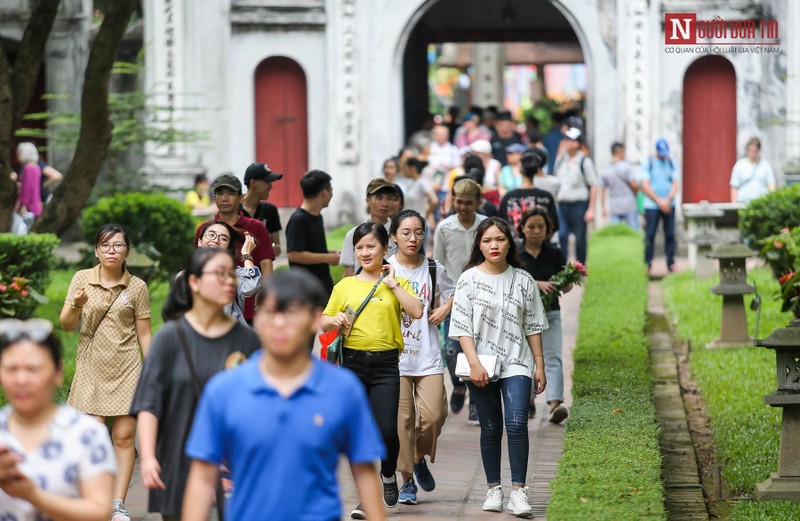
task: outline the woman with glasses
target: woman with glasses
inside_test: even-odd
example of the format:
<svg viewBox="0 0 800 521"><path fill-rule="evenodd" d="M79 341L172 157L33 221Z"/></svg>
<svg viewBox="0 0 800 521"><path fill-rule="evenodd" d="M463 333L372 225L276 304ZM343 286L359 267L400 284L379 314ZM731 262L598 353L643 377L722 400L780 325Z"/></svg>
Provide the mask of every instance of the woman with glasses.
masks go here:
<svg viewBox="0 0 800 521"><path fill-rule="evenodd" d="M521 267L510 226L501 218L491 217L479 223L469 260L457 283L451 318L449 337L459 340L470 367L469 391L475 402L481 428L480 448L488 489L482 510L502 513L504 507L501 483L501 443L504 423L507 432L509 461L513 488L506 508L518 517L531 517L532 511L527 495L526 476L529 456L528 411L532 380L537 394L544 390L546 381L540 333L548 327L536 281ZM496 355L501 363L499 378L492 382L477 355Z"/></svg>
<svg viewBox="0 0 800 521"><path fill-rule="evenodd" d="M98 230L94 243L94 252L100 263L95 268L78 271L73 277L59 318L64 331L71 331L81 324L74 378L71 385L68 403L81 412L95 416L101 423L112 417L111 435L119 468L114 489L112 521L130 521L124 503L134 467L136 420L128 415L132 398L142 367L142 355L146 356L151 342L150 301L146 283L126 270L125 261L130 251L130 240L124 229L117 224L105 224Z"/></svg>
<svg viewBox="0 0 800 521"><path fill-rule="evenodd" d="M249 232L244 232L244 240L228 223L217 221L203 225L196 247L213 247L226 249L236 257L237 253L234 246L234 242L243 243L239 254L244 266L235 268L237 279L236 296L229 306L225 307L225 312L235 318L245 323L244 314L244 298L253 296L258 292L261 282L261 273L259 268L254 264L252 252L256 245L254 239Z"/></svg>
<svg viewBox="0 0 800 521"><path fill-rule="evenodd" d="M342 365L355 373L365 387L371 408L386 448L386 458L382 460L380 472L383 485L383 497L385 505L390 508L396 507L398 502L398 490L396 474L399 445L397 420L400 388L398 357L404 346L400 320L404 313L411 319L421 319L424 307L406 278L395 278L395 269L383 260L389 249L389 235L382 223L368 222L355 227L352 240L356 259L363 269L357 275L343 278L334 288L322 317L322 330L351 331L344 341ZM353 519L365 519L365 513L360 504L350 513ZM374 293L357 317L351 321L353 314L367 298L374 287Z"/></svg>
<svg viewBox="0 0 800 521"><path fill-rule="evenodd" d="M111 441L105 426L67 405L58 405L54 399L55 391L63 382L63 364L60 344L49 321L42 319L32 319L24 322L16 319L0 319L0 384L9 404L0 410L0 519L22 521L49 519L64 521L108 521L116 466Z"/></svg>
<svg viewBox="0 0 800 521"><path fill-rule="evenodd" d="M160 512L164 520L176 520L180 518L184 490L187 480L190 461L184 454L184 444L192 424L199 393L211 377L219 371L233 367L245 360L260 347L259 339L251 329L226 313L224 309L232 303L236 290L236 271L232 253L225 249L200 247L191 254L180 278L176 279L161 312L165 322L156 334L142 372L129 414L138 418L142 481L149 490L149 512Z"/></svg>
<svg viewBox="0 0 800 521"><path fill-rule="evenodd" d="M414 210L403 210L393 220L390 229L391 236L398 246L398 252L387 260L398 276L409 280L412 289L424 305L422 318L415 320L404 314L400 323L405 346L399 360L400 383L400 399L398 413L398 431L400 443L398 466L403 483L399 493L399 503L417 504L417 483L424 491L433 491L436 482L428 468L425 456L429 456L431 463L435 461L437 440L447 415L447 403L443 377L444 368L439 340L438 327L451 310L454 285L441 263L426 258L420 251L426 236L426 223L422 216Z"/></svg>

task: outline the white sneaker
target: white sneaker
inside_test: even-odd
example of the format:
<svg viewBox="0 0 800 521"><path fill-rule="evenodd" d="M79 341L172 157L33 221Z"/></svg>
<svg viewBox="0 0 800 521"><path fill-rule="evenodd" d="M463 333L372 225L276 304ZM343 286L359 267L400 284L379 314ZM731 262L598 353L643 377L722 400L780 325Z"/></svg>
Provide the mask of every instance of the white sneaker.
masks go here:
<svg viewBox="0 0 800 521"><path fill-rule="evenodd" d="M503 510L503 494L502 487L499 485L491 488L487 491L486 498L482 508L483 511L502 512Z"/></svg>
<svg viewBox="0 0 800 521"><path fill-rule="evenodd" d="M127 510L122 500L120 499L115 499L112 503L112 513L110 521L131 521Z"/></svg>
<svg viewBox="0 0 800 521"><path fill-rule="evenodd" d="M507 509L511 511L516 516L526 518L532 517L532 509L528 501L527 493L528 491L528 486L514 490L511 492L507 506Z"/></svg>

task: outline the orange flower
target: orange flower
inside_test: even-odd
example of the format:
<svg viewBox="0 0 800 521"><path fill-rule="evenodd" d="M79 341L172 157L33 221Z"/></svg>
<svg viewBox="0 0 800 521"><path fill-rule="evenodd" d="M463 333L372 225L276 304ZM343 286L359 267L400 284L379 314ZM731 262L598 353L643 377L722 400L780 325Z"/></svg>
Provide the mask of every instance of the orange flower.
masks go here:
<svg viewBox="0 0 800 521"><path fill-rule="evenodd" d="M21 288L17 282L11 282L13 283L9 286L13 289L19 291Z"/></svg>
<svg viewBox="0 0 800 521"><path fill-rule="evenodd" d="M29 291L28 290L24 290L20 292L20 296L23 297L27 297L29 295Z"/></svg>
<svg viewBox="0 0 800 521"><path fill-rule="evenodd" d="M783 247L783 243L779 241L775 241L773 244L776 249L782 249Z"/></svg>
<svg viewBox="0 0 800 521"><path fill-rule="evenodd" d="M790 272L782 276L778 279L779 284L783 285L785 283L794 276L794 272Z"/></svg>
<svg viewBox="0 0 800 521"><path fill-rule="evenodd" d="M7 286L3 284L0 284L0 292L5 292L7 290Z"/></svg>

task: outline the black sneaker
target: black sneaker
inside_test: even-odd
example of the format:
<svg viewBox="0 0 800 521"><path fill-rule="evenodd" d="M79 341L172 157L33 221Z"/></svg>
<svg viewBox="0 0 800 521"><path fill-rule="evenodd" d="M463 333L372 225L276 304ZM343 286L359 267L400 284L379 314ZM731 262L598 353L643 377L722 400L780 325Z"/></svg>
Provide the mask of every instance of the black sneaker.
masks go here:
<svg viewBox="0 0 800 521"><path fill-rule="evenodd" d="M431 492L435 487L435 481L427 465L426 459L424 457L420 462L415 464L413 468L413 471L419 485L424 491Z"/></svg>
<svg viewBox="0 0 800 521"><path fill-rule="evenodd" d="M366 520L366 515L360 503L351 511L351 518L353 519Z"/></svg>
<svg viewBox="0 0 800 521"><path fill-rule="evenodd" d="M399 492L397 483L396 479L391 483L387 483L383 482L383 501L386 507L391 508L397 507L399 499Z"/></svg>
<svg viewBox="0 0 800 521"><path fill-rule="evenodd" d="M465 402L466 390L467 392L466 386L458 388L454 388L450 400L450 406L451 410L454 414L458 414L463 408Z"/></svg>
<svg viewBox="0 0 800 521"><path fill-rule="evenodd" d="M469 408L468 423L475 425L479 425L479 419L478 414L475 405L470 403Z"/></svg>

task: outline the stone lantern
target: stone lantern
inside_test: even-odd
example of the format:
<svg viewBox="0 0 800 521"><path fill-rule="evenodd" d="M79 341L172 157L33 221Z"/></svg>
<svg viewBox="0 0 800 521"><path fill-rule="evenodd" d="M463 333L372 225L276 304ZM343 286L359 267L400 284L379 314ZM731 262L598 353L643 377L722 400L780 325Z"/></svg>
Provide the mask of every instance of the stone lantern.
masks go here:
<svg viewBox="0 0 800 521"><path fill-rule="evenodd" d="M145 283L149 283L152 277L158 269L159 265L159 261L154 259L147 253L155 252L155 256L159 253L152 248L143 247L139 249L132 248L126 260L126 267L130 273L142 279Z"/></svg>
<svg viewBox="0 0 800 521"><path fill-rule="evenodd" d="M686 220L690 246L688 255L690 268L695 269L695 278L709 278L713 275L714 269L713 261L707 256L711 251L712 246L720 241L716 228L715 220L723 216L725 211L704 200L699 203L682 205L683 215Z"/></svg>
<svg viewBox="0 0 800 521"><path fill-rule="evenodd" d="M746 258L756 256L756 252L742 244L725 244L717 247L708 257L718 259L719 263L720 281L718 285L711 288L711 292L723 297L720 338L706 345L707 348L729 347L746 345L752 342L748 332L743 295L755 292L755 288L746 282Z"/></svg>
<svg viewBox="0 0 800 521"><path fill-rule="evenodd" d="M777 391L764 397L764 404L782 408L782 420L778 472L773 474L765 481L756 485L756 498L763 500L785 500L800 501L800 318L795 318L785 327L774 330L766 339L756 341L757 346L774 349L776 354L777 378Z"/></svg>

